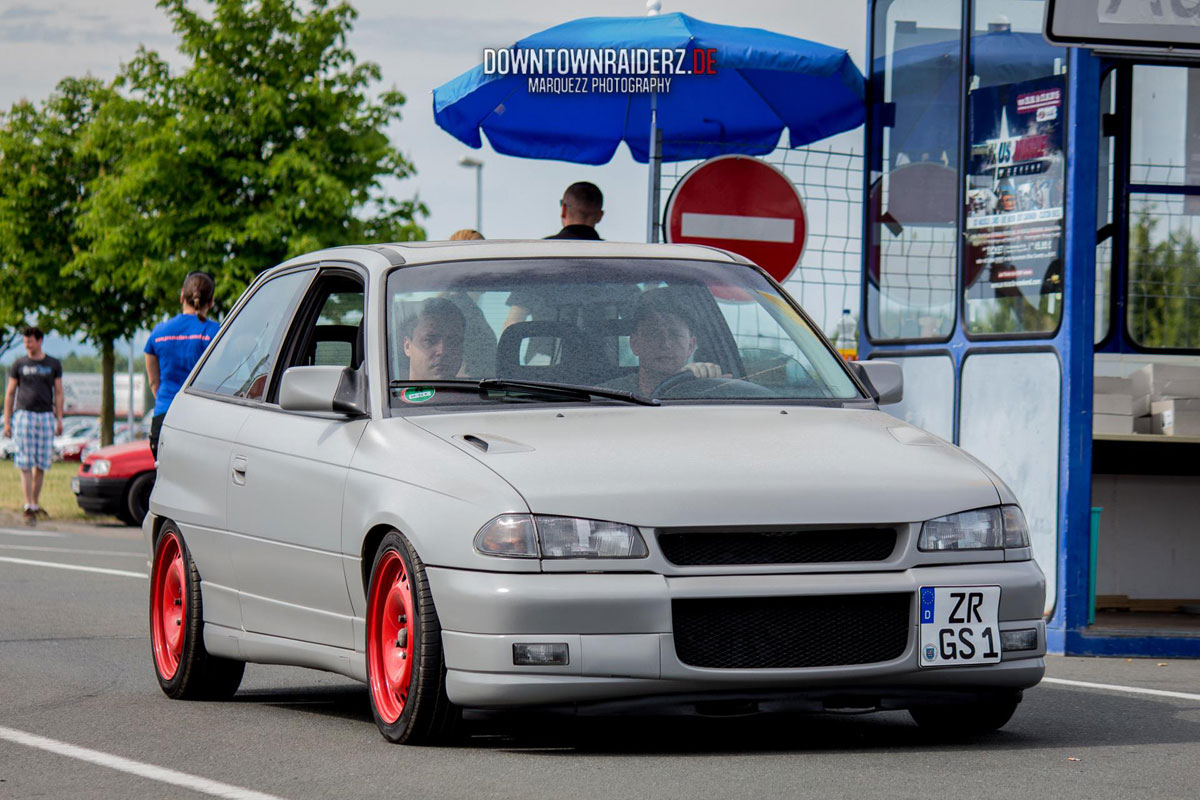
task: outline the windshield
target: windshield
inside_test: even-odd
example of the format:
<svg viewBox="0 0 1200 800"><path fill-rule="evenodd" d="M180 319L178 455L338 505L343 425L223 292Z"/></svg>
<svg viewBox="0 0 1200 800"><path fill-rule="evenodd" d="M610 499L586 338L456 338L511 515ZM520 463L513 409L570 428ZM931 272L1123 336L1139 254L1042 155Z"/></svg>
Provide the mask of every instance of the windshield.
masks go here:
<svg viewBox="0 0 1200 800"><path fill-rule="evenodd" d="M388 280L388 357L392 404L398 406L429 402L472 402L468 397L499 396L509 381L614 389L653 399L724 402L734 399L845 400L861 396L840 361L788 301L756 271L743 265L654 259L568 258L458 262L399 268ZM525 392L522 400L561 401L561 397ZM479 380L500 379L480 391ZM463 381L463 391L454 391L456 381ZM508 394L522 394L513 385Z"/></svg>

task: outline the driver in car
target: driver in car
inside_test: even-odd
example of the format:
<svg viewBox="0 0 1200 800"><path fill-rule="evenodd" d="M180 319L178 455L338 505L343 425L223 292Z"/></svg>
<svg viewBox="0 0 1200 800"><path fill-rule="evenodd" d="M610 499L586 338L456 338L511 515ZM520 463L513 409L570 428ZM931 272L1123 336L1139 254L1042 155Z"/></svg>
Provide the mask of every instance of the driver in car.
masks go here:
<svg viewBox="0 0 1200 800"><path fill-rule="evenodd" d="M646 292L637 301L634 312L634 330L629 339L630 348L639 360L638 373L616 379L605 384L609 387L633 392L645 396L652 396L655 389L669 378L686 372L697 378L728 377L717 364L704 362L689 363L696 347L693 318L686 308L674 298L669 288L657 288Z"/></svg>
<svg viewBox="0 0 1200 800"><path fill-rule="evenodd" d="M452 300L438 297L426 300L420 305L416 315L406 321L403 344L404 352L409 360L409 380L455 379L463 363L465 326L463 314Z"/></svg>

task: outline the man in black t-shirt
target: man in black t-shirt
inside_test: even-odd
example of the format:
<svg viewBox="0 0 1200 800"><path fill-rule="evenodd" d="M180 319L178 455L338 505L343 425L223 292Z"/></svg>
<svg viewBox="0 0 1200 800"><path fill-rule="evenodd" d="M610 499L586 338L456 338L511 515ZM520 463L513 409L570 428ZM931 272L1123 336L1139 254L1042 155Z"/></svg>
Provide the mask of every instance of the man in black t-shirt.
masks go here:
<svg viewBox="0 0 1200 800"><path fill-rule="evenodd" d="M44 475L51 465L53 453L53 437L62 433L63 402L62 367L58 360L46 355L42 349L43 333L39 328L30 326L23 331L27 356L16 360L10 369L4 405L3 432L6 437L14 437L16 444L14 463L20 471L24 501L24 518L31 524L48 515L38 504Z"/></svg>
<svg viewBox="0 0 1200 800"><path fill-rule="evenodd" d="M600 189L590 182L576 182L567 188L560 202L560 220L563 227L558 233L545 238L552 239L601 240L595 228L603 217L603 195Z"/></svg>
<svg viewBox="0 0 1200 800"><path fill-rule="evenodd" d="M590 182L577 182L568 187L560 201L560 220L563 226L559 232L545 238L549 239L602 240L594 228L603 217L603 195L600 189ZM554 299L535 288L514 290L506 301L510 309L503 325L504 329L515 323L524 321L532 315L534 320L554 319L556 311ZM539 353L547 354L552 341L542 338L531 342L527 359Z"/></svg>
<svg viewBox="0 0 1200 800"><path fill-rule="evenodd" d="M599 307L626 304L633 301L637 291L619 291L596 295L596 287L589 287L586 294L570 292L562 288L549 288L530 287L514 289L506 302L510 309L502 328L530 319L577 322L580 305ZM552 240L579 240L602 241L595 227L603 219L603 193L594 183L583 181L571 184L565 191L560 201L560 219L562 226L559 232L544 238ZM555 339L547 337L533 337L526 348L524 363L535 363L552 359Z"/></svg>

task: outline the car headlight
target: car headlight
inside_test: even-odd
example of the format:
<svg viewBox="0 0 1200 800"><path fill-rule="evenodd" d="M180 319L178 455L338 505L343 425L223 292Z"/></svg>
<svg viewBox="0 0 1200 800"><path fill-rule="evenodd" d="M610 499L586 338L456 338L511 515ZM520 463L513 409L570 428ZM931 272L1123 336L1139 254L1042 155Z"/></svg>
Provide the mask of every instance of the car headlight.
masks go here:
<svg viewBox="0 0 1200 800"><path fill-rule="evenodd" d="M539 515L507 514L495 518L479 530L474 541L475 549L483 555L507 557L557 559L644 558L649 553L642 537L635 527L617 522Z"/></svg>
<svg viewBox="0 0 1200 800"><path fill-rule="evenodd" d="M1029 534L1023 514L1018 505L1007 505L973 510L932 519L924 523L918 544L921 551L949 551L978 549L1029 548Z"/></svg>
<svg viewBox="0 0 1200 800"><path fill-rule="evenodd" d="M96 476L104 476L109 473L111 466L110 460L102 459L95 459L91 464L89 474Z"/></svg>

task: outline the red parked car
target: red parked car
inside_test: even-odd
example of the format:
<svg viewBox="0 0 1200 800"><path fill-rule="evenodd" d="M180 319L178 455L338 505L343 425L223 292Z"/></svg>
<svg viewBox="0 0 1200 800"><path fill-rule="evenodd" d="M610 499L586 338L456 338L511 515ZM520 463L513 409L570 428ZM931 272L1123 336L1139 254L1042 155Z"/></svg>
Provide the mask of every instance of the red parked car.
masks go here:
<svg viewBox="0 0 1200 800"><path fill-rule="evenodd" d="M71 480L71 487L81 508L88 512L114 514L128 525L140 526L148 510L149 498L155 482L156 470L155 461L147 439L122 444L118 444L96 450L83 458L78 474Z"/></svg>

